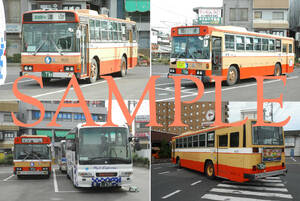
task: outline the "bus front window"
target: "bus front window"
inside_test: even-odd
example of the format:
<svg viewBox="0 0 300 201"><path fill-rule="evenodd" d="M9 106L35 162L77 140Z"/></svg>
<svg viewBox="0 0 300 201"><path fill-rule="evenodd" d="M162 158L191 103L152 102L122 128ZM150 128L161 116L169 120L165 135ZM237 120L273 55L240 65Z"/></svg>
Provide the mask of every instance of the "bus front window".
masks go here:
<svg viewBox="0 0 300 201"><path fill-rule="evenodd" d="M171 58L181 58L200 59L209 59L210 57L209 39L208 37L198 36L191 36L187 37L173 37L172 43L172 47Z"/></svg>
<svg viewBox="0 0 300 201"><path fill-rule="evenodd" d="M129 142L127 138L128 136L128 132L127 128L114 128L98 127L96 128L84 128L80 129L79 134L79 163L82 164L131 164L131 154Z"/></svg>
<svg viewBox="0 0 300 201"><path fill-rule="evenodd" d="M283 145L283 135L282 128L280 127L262 126L252 127L252 140L254 145Z"/></svg>
<svg viewBox="0 0 300 201"><path fill-rule="evenodd" d="M23 52L30 52L34 53L41 52L76 52L76 48L75 44L76 38L76 31L77 23L46 23L42 24L39 23L35 24L23 24Z"/></svg>
<svg viewBox="0 0 300 201"><path fill-rule="evenodd" d="M16 144L14 149L15 151L15 159L18 160L33 160L46 159L50 159L50 149L47 144Z"/></svg>

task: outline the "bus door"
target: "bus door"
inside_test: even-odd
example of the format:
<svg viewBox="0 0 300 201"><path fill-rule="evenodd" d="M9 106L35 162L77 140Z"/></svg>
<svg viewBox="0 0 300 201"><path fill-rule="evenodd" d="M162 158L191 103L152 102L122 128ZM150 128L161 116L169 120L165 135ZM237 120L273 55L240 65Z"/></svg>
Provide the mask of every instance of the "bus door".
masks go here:
<svg viewBox="0 0 300 201"><path fill-rule="evenodd" d="M87 25L83 24L81 24L80 27L81 34L80 39L80 44L81 60L81 73L82 75L87 74L88 71L87 66L87 53L88 49L87 46L88 38L87 29Z"/></svg>
<svg viewBox="0 0 300 201"><path fill-rule="evenodd" d="M212 36L212 75L221 75L222 73L222 38L220 37Z"/></svg>
<svg viewBox="0 0 300 201"><path fill-rule="evenodd" d="M172 153L171 157L174 161L175 159L175 140L170 142L173 144L172 145Z"/></svg>
<svg viewBox="0 0 300 201"><path fill-rule="evenodd" d="M133 30L132 27L129 31L129 41L130 45L129 52L129 57L127 67L128 69L128 66L133 66Z"/></svg>
<svg viewBox="0 0 300 201"><path fill-rule="evenodd" d="M225 154L227 147L228 149L228 135L226 134L220 134L222 135L218 135L217 140L217 161L216 168L217 166L215 173L216 171L216 176L224 177L225 173L226 175L226 171L223 167L222 169L222 163L223 165L225 160L226 162L226 152Z"/></svg>
<svg viewBox="0 0 300 201"><path fill-rule="evenodd" d="M294 57L292 56L293 50L293 44L291 43L289 44L288 45L287 53L288 51L287 56L287 65L288 63L287 67L287 71L285 72L288 72L288 68L293 66L294 61Z"/></svg>

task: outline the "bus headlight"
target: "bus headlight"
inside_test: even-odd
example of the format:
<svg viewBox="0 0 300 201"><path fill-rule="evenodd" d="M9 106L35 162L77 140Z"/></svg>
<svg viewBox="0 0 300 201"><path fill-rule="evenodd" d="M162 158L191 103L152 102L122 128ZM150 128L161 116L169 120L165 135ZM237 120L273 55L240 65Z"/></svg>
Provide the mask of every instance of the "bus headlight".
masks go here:
<svg viewBox="0 0 300 201"><path fill-rule="evenodd" d="M90 172L78 172L78 175L82 177L93 177L93 174Z"/></svg>
<svg viewBox="0 0 300 201"><path fill-rule="evenodd" d="M33 71L33 66L24 66L24 71Z"/></svg>
<svg viewBox="0 0 300 201"><path fill-rule="evenodd" d="M22 167L16 167L16 171L22 171Z"/></svg>
<svg viewBox="0 0 300 201"><path fill-rule="evenodd" d="M120 175L122 177L129 177L134 173L132 172L121 172Z"/></svg>
<svg viewBox="0 0 300 201"><path fill-rule="evenodd" d="M74 70L74 66L64 66L64 71L67 72L73 72Z"/></svg>
<svg viewBox="0 0 300 201"><path fill-rule="evenodd" d="M173 68L170 68L169 71L171 73L175 73L177 71Z"/></svg>
<svg viewBox="0 0 300 201"><path fill-rule="evenodd" d="M202 75L202 71L200 70L196 70L196 75Z"/></svg>
<svg viewBox="0 0 300 201"><path fill-rule="evenodd" d="M48 171L48 167L43 167L42 170L44 171Z"/></svg>

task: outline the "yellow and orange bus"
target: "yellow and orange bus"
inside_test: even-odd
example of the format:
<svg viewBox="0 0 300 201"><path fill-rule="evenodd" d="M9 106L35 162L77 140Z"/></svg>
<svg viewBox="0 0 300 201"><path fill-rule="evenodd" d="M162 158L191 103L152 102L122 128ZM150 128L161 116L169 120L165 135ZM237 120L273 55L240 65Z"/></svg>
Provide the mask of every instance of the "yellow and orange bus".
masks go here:
<svg viewBox="0 0 300 201"><path fill-rule="evenodd" d="M48 179L51 174L51 149L50 151L51 140L49 137L45 136L28 135L24 135L20 137L15 137L14 142L14 172L18 177L26 175L40 175L48 177Z"/></svg>
<svg viewBox="0 0 300 201"><path fill-rule="evenodd" d="M42 10L25 12L23 15L22 28L22 43L23 49L21 55L21 69L20 76L25 75L32 75L41 76L45 85L51 78L69 78L75 75L79 79L87 79L90 83L94 82L102 75L115 73L121 76L127 75L127 70L137 66L137 36L136 23L129 20L111 18L105 15L100 15L95 11L84 9L75 11L63 10Z"/></svg>
<svg viewBox="0 0 300 201"><path fill-rule="evenodd" d="M170 57L170 63L168 76L181 75L192 75L196 76L204 82L215 82L209 76L213 75L222 76L228 85L234 85L241 79L250 78L254 76L258 76L273 75L277 76L293 72L294 64L294 39L292 38L252 32L247 31L245 28L228 26L206 26L197 25L193 26L187 26L175 27L171 29L172 43L172 49Z"/></svg>
<svg viewBox="0 0 300 201"><path fill-rule="evenodd" d="M282 127L261 126L253 127L257 120L248 120L244 125L233 127L215 127L209 128L195 132L188 132L172 138L172 161L179 167L183 167L206 173L209 178L219 177L238 182L244 182L269 176L282 175L286 174L287 170L285 162L284 145L284 135Z"/></svg>

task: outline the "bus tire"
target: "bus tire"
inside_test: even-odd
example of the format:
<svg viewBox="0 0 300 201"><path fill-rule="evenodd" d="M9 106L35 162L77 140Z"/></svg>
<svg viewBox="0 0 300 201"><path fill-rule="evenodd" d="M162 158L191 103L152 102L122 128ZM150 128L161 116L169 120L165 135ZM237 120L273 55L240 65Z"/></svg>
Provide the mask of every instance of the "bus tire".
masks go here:
<svg viewBox="0 0 300 201"><path fill-rule="evenodd" d="M125 77L127 74L127 62L125 57L123 56L121 60L121 68L119 73L119 77Z"/></svg>
<svg viewBox="0 0 300 201"><path fill-rule="evenodd" d="M68 173L66 175L68 179L71 179Z"/></svg>
<svg viewBox="0 0 300 201"><path fill-rule="evenodd" d="M88 78L89 83L93 83L96 82L96 81L98 77L98 65L97 61L93 58L91 64L90 74L89 79Z"/></svg>
<svg viewBox="0 0 300 201"><path fill-rule="evenodd" d="M279 63L276 63L275 65L274 72L274 76L280 76L282 74L281 67Z"/></svg>
<svg viewBox="0 0 300 201"><path fill-rule="evenodd" d="M232 86L232 85L236 84L239 78L239 76L237 68L234 66L230 66L228 70L227 75L226 83L228 86Z"/></svg>
<svg viewBox="0 0 300 201"><path fill-rule="evenodd" d="M182 168L180 158L177 158L176 163L178 169Z"/></svg>
<svg viewBox="0 0 300 201"><path fill-rule="evenodd" d="M42 77L42 81L43 85L48 85L50 82L51 78Z"/></svg>
<svg viewBox="0 0 300 201"><path fill-rule="evenodd" d="M208 161L205 165L205 172L206 176L210 179L214 179L215 177L215 172L213 163L210 161Z"/></svg>

